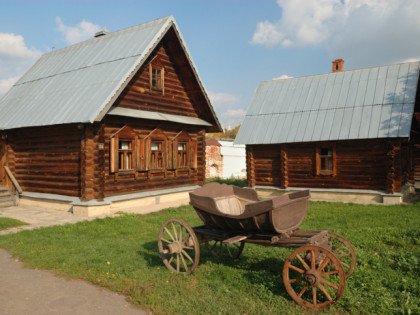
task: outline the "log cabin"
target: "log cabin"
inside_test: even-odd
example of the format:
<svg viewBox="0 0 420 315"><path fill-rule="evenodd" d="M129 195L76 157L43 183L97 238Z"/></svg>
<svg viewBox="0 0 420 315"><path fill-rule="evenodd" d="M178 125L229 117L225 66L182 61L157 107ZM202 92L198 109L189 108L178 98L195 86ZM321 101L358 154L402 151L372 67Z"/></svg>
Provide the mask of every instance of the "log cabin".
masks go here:
<svg viewBox="0 0 420 315"><path fill-rule="evenodd" d="M104 28L91 39L44 55L19 79L0 101L0 185L19 192L21 200L50 200L65 204L66 210L84 207L108 205L119 200L128 200L132 196L158 196L164 192L186 191L205 182L205 133L223 131L183 38L173 17L169 16L112 33Z"/></svg>
<svg viewBox="0 0 420 315"><path fill-rule="evenodd" d="M370 192L376 194L376 201L387 203L400 202L401 193L405 184L413 184L417 177L420 181L420 139L419 62L414 62L349 71L343 71L343 59L338 59L333 62L333 73L295 78L277 79L260 83L255 93L235 142L241 144L246 144L248 186L253 187L287 190L310 188L313 194L338 192L344 195L356 195Z"/></svg>

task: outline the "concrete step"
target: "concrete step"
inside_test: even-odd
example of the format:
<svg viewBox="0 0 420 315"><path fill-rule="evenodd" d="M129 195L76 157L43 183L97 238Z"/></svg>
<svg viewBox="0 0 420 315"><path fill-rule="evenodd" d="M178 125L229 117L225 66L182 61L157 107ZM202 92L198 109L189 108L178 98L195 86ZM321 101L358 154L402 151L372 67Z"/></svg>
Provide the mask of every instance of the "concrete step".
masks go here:
<svg viewBox="0 0 420 315"><path fill-rule="evenodd" d="M8 187L0 186L0 208L4 208L13 206L17 205L15 203L15 196L9 191Z"/></svg>
<svg viewBox="0 0 420 315"><path fill-rule="evenodd" d="M0 208L4 208L11 207L15 206L15 202L12 200L8 200L10 201L0 201Z"/></svg>

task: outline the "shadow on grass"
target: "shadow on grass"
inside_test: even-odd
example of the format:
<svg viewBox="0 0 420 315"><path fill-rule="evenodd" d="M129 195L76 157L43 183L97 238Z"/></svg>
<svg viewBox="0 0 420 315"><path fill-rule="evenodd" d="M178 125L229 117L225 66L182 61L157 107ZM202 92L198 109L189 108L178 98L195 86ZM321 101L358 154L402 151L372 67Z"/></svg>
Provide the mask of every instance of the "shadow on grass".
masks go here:
<svg viewBox="0 0 420 315"><path fill-rule="evenodd" d="M255 262L255 259L243 254L237 259L232 259L228 257L219 258L211 255L205 248L203 244L200 245L200 260L197 268L209 262L213 264L224 266L242 271L241 273L246 281L251 285L257 284L264 287L275 295L277 295L288 299L290 298L284 287L282 276L282 271L284 263L284 260L280 258L266 258ZM158 251L158 241L152 241L141 244L141 248L137 253L138 255L143 257L149 267L153 268L164 267L164 265Z"/></svg>

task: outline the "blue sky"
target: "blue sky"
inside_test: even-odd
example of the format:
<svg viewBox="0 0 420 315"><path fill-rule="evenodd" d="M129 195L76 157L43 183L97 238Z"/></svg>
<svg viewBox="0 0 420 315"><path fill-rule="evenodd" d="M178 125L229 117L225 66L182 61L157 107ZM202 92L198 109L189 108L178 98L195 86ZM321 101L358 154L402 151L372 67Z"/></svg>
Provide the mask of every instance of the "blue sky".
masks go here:
<svg viewBox="0 0 420 315"><path fill-rule="evenodd" d="M175 18L192 56L221 123L225 127L233 127L241 122L255 90L260 82L289 76L296 77L330 72L332 59L344 58L346 70L391 64L420 59L420 0L214 0L154 0L84 1L0 0L0 98L12 85L42 54L50 51L52 46L58 49L92 37L95 32L105 26L111 32L172 14Z"/></svg>

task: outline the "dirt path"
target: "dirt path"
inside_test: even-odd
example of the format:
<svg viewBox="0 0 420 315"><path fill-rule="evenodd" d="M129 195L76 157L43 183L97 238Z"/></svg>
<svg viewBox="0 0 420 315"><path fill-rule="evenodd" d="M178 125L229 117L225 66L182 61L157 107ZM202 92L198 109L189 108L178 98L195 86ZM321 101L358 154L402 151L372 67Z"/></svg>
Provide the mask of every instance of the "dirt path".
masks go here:
<svg viewBox="0 0 420 315"><path fill-rule="evenodd" d="M0 314L72 314L119 314L117 315L134 314L139 315L148 313L138 309L125 300L125 296L110 291L93 285L81 280L69 280L55 276L51 273L46 271L34 270L24 268L22 263L16 260L4 249L0 249Z"/></svg>

